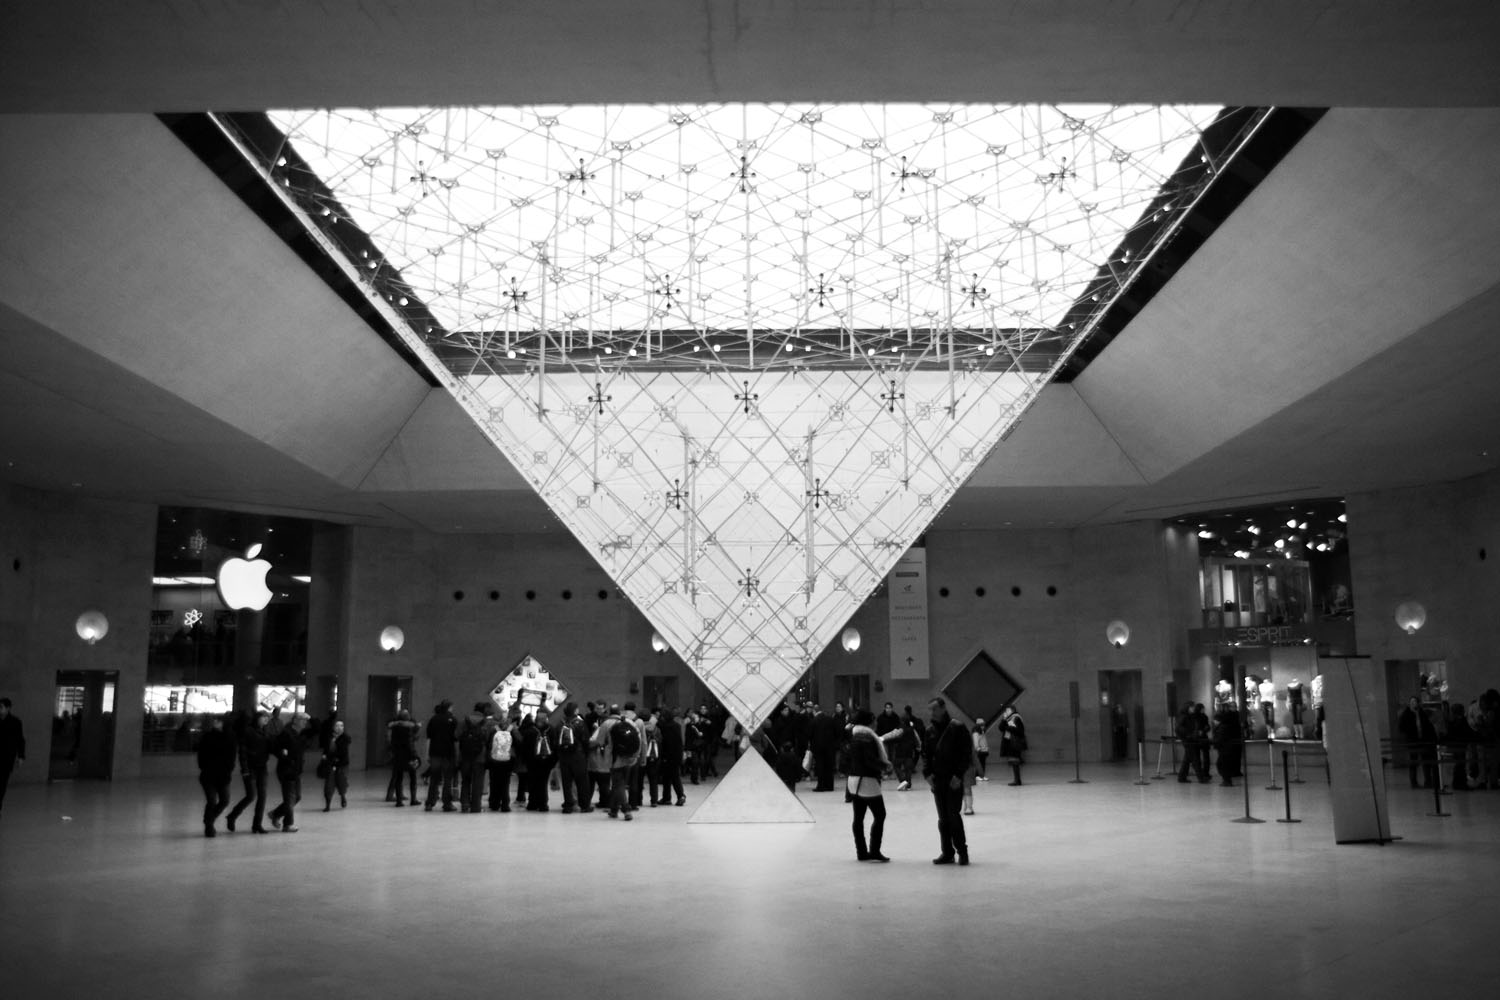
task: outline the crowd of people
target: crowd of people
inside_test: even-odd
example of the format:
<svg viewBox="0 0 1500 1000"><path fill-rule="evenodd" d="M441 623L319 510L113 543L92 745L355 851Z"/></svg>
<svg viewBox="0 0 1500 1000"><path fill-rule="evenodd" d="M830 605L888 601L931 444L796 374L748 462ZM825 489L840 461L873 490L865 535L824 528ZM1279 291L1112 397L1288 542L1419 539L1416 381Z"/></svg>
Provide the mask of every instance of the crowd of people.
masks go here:
<svg viewBox="0 0 1500 1000"><path fill-rule="evenodd" d="M559 792L563 814L602 812L627 822L642 806L686 805L685 787L719 775L717 758L724 747L737 759L746 752L758 752L794 793L802 780L814 782L813 792L834 792L836 775L843 775L845 799L853 805L856 857L861 861L887 861L881 850L885 814L881 781L893 777L898 791L908 791L919 768L936 798L941 851L934 864L969 864L962 817L973 814L972 791L977 781L986 781L991 728L980 718L972 728L951 717L941 699L933 699L925 724L908 705L900 716L888 701L878 716L864 708L848 713L841 702L828 714L818 705L781 705L761 727L749 734L723 710L654 708L643 712L633 703L569 702L551 714L538 707L500 712L491 701L478 702L460 719L451 700L444 699L424 725L403 709L387 726L391 770L385 798L399 808L422 803L426 811L467 813L525 811L546 813ZM305 758L311 751L310 717L300 711L283 721L277 711L212 718L196 752L204 798L204 836L213 837L221 814L229 831L253 807L251 833L296 832ZM325 812L347 806L350 737L342 720L331 717L315 728ZM1026 745L1024 721L1009 705L995 724L1000 756L1011 765L1014 785L1020 785ZM267 812L269 776L274 773L281 800ZM231 804L230 786L237 767L243 784L244 796ZM418 781L425 781L425 796L418 800Z"/></svg>

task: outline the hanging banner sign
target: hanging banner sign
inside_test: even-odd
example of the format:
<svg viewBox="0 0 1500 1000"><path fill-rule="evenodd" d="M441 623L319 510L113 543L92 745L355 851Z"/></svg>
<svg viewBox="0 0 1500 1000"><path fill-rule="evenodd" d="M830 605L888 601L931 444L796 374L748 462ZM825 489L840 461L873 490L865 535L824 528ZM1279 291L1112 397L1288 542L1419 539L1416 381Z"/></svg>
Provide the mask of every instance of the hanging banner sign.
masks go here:
<svg viewBox="0 0 1500 1000"><path fill-rule="evenodd" d="M913 547L897 562L887 581L890 634L891 678L895 680L930 679L928 636L928 603L925 548Z"/></svg>

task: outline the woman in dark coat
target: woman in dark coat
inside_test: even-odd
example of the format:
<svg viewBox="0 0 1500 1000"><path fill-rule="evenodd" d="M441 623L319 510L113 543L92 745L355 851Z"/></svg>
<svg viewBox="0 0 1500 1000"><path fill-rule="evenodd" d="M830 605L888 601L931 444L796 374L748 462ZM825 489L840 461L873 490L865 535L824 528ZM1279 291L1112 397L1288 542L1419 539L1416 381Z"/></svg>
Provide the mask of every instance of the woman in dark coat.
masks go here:
<svg viewBox="0 0 1500 1000"><path fill-rule="evenodd" d="M1013 774L1012 786L1022 786L1021 767L1025 762L1024 754L1028 747L1024 722L1012 706L1006 706L1002 713L998 726L1001 735L1000 756L1010 764Z"/></svg>
<svg viewBox="0 0 1500 1000"><path fill-rule="evenodd" d="M1226 702L1216 711L1211 731L1213 743L1217 749L1216 768L1221 778L1221 785L1233 786L1232 778L1241 774L1241 761L1244 733L1242 720L1239 711L1232 702Z"/></svg>

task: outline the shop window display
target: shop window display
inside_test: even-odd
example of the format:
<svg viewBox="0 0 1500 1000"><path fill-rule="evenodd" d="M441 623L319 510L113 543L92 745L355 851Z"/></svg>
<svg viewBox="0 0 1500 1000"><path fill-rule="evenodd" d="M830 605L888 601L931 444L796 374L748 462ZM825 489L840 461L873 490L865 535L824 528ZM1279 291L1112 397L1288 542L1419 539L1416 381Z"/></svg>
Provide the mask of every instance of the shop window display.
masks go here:
<svg viewBox="0 0 1500 1000"><path fill-rule="evenodd" d="M205 509L163 507L158 518L141 745L144 754L193 753L210 715L279 708L284 715L304 708L306 699L307 616L313 522ZM251 600L243 596L244 582L225 579L222 567L235 565L242 577L251 566Z"/></svg>

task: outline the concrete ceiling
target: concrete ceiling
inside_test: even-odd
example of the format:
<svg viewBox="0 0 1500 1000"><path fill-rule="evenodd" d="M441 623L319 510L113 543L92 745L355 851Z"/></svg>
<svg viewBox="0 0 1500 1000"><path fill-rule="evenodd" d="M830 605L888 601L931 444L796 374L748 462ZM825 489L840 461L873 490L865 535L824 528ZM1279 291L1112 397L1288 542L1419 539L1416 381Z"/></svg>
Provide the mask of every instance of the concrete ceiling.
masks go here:
<svg viewBox="0 0 1500 1000"><path fill-rule="evenodd" d="M767 2L517 3L477 12L468 3L132 4L60 2L6 6L1 15L0 219L0 475L21 484L152 502L232 507L450 531L562 530L454 403L411 370L150 113L155 110L386 103L629 99L1148 99L1351 105L1331 111L1072 385L1052 385L940 517L939 528L1062 525L1149 518L1278 499L1464 478L1500 465L1500 290L1499 113L1500 77L1491 67L1500 16L1495 4L1395 5L1374 14L1358 3L1017 2L1000 14L991 2L778 4Z"/></svg>

